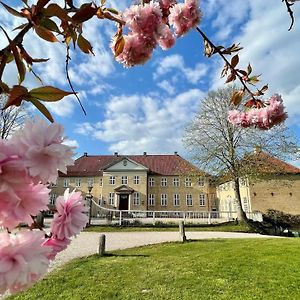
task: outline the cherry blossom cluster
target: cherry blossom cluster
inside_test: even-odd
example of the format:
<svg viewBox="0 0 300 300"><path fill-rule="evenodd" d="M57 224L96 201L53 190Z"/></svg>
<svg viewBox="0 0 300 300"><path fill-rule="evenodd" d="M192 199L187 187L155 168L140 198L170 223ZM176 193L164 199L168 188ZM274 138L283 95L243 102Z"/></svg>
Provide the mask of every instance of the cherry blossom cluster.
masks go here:
<svg viewBox="0 0 300 300"><path fill-rule="evenodd" d="M287 119L287 114L284 110L284 104L283 106L281 95L275 94L266 102L266 106L262 108L253 108L245 112L237 110L230 110L228 113L228 121L233 124L238 125L242 127L249 127L254 126L258 128L263 130L267 130L274 126L283 122Z"/></svg>
<svg viewBox="0 0 300 300"><path fill-rule="evenodd" d="M164 50L171 48L175 44L176 38L181 36L197 25L200 22L201 14L199 7L198 0L187 0L183 3L179 3L175 0L161 0L157 1L153 1L144 4L134 5L124 11L123 18L129 30L129 34L124 36L125 44L122 52L116 56L116 60L128 67L144 63L151 58L152 53L158 44ZM113 50L117 41L113 41L111 46ZM174 27L175 35L172 31L170 26Z"/></svg>
<svg viewBox="0 0 300 300"><path fill-rule="evenodd" d="M16 232L16 227L20 224L31 225L34 221L33 216L44 210L48 210L49 194L48 184L57 180L58 170L65 172L66 166L73 163L73 152L71 147L64 145L63 130L61 125L54 123L49 125L39 119L25 123L24 128L15 134L10 140L0 140L0 227L4 228L0 234L0 294L8 290L13 293L31 285L41 277L47 270L50 259L54 259L56 254L65 249L70 242L70 238L81 231L87 222L86 208L80 192L72 192L66 191L63 197L58 197L56 206L57 210L51 226L52 233L48 236L42 231L23 229Z"/></svg>

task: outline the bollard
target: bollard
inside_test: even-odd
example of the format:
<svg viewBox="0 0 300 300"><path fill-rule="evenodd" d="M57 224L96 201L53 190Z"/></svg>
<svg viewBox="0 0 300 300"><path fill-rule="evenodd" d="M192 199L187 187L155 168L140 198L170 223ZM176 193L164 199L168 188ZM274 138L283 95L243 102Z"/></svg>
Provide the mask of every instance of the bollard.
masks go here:
<svg viewBox="0 0 300 300"><path fill-rule="evenodd" d="M99 256L104 256L105 254L105 248L106 236L103 234L101 234L99 238L99 253L98 251Z"/></svg>
<svg viewBox="0 0 300 300"><path fill-rule="evenodd" d="M183 243L184 242L186 241L185 229L184 226L184 221L180 221L179 224L179 229L180 237Z"/></svg>

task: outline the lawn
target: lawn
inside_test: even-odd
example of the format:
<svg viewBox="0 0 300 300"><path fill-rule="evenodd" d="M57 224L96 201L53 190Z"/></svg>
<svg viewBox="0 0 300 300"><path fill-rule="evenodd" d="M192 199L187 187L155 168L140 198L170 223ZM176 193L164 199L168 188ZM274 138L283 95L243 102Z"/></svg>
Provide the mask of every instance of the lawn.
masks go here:
<svg viewBox="0 0 300 300"><path fill-rule="evenodd" d="M300 299L300 262L299 257L300 239L284 238L280 239L242 239L234 240L226 239L195 241L184 243L168 243L117 251L103 257L92 256L75 260L69 263L62 269L54 272L26 292L8 299L54 299L91 300L95 299L108 300L120 299L125 300L146 299L176 299L180 300L209 299L273 299Z"/></svg>
<svg viewBox="0 0 300 300"><path fill-rule="evenodd" d="M162 226L146 226L148 225L140 226L142 225L136 226L116 226L118 225L106 226L96 225L85 228L84 231L95 232L121 232L144 231L178 231L178 225L163 224ZM214 224L210 225L206 224L200 225L186 225L185 228L186 231L211 231L234 232L254 232L253 230L245 225L241 224L226 223L224 224Z"/></svg>

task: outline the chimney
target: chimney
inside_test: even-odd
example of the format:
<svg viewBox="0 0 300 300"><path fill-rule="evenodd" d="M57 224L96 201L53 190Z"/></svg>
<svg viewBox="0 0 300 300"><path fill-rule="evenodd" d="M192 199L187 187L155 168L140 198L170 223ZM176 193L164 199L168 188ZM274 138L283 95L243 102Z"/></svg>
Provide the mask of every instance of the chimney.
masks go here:
<svg viewBox="0 0 300 300"><path fill-rule="evenodd" d="M143 155L146 156L147 156L147 152L143 152Z"/></svg>
<svg viewBox="0 0 300 300"><path fill-rule="evenodd" d="M118 156L118 152L114 152L114 156Z"/></svg>
<svg viewBox="0 0 300 300"><path fill-rule="evenodd" d="M174 151L174 155L178 155L178 152L176 151Z"/></svg>
<svg viewBox="0 0 300 300"><path fill-rule="evenodd" d="M87 157L88 155L88 153L86 152L84 152L84 156Z"/></svg>

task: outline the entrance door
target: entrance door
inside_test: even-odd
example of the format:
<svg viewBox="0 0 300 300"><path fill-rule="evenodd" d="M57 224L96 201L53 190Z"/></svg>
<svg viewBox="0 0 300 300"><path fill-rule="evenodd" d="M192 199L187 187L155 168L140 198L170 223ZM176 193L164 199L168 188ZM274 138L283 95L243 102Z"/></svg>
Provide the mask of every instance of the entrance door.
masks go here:
<svg viewBox="0 0 300 300"><path fill-rule="evenodd" d="M128 205L129 195L127 194L120 194L119 197L119 210L128 210Z"/></svg>

